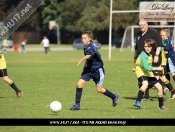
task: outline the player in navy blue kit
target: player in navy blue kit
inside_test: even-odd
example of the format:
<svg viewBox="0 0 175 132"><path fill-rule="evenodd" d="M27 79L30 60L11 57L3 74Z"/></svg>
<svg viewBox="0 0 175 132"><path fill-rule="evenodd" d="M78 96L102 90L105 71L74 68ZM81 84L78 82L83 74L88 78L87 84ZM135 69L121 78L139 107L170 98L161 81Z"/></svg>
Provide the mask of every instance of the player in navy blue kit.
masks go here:
<svg viewBox="0 0 175 132"><path fill-rule="evenodd" d="M114 94L105 88L102 87L102 86L104 79L104 73L103 62L100 54L95 47L92 42L93 36L92 32L89 30L82 33L82 41L85 47L84 48L84 55L85 55L82 59L81 58L77 64L77 68L83 61L85 61L85 65L84 66L83 71L79 80L77 84L76 91L75 105L74 105L69 109L72 110L80 110L80 102L82 94L83 88L83 87L86 83L88 81L91 79L95 82L97 90L97 92L101 93L112 99L112 104L114 108L117 104L119 96L118 94Z"/></svg>

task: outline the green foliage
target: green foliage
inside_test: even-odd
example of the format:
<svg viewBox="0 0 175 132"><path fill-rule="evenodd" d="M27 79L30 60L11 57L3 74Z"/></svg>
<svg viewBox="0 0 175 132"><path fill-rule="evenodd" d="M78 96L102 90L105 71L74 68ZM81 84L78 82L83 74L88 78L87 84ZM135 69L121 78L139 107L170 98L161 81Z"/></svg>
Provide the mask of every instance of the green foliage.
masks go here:
<svg viewBox="0 0 175 132"><path fill-rule="evenodd" d="M47 29L48 27L49 22L50 20L54 20L58 23L60 24L58 25L62 27L62 22L61 17L62 7L63 3L58 1L59 0L45 0L45 1L42 5L43 10L42 11L43 25L43 29Z"/></svg>
<svg viewBox="0 0 175 132"><path fill-rule="evenodd" d="M27 52L26 54L14 52L8 52L5 56L7 63L9 76L24 93L24 95L21 99L16 98L16 95L9 85L0 80L1 87L0 90L0 98L1 102L0 106L0 118L53 118L57 119L62 118L135 118L175 118L174 107L174 100L168 100L164 103L169 107L169 111L163 111L158 109L157 91L154 89L150 89L150 95L153 99L153 101L142 102L141 110L138 110L132 106L137 95L138 89L137 80L134 74L130 69L134 67L133 60L133 52L130 51L126 52L121 52L117 49L112 49L112 59L108 61L108 50L100 49L99 51L101 54L104 61L105 75L104 87L115 93L118 93L120 97L118 105L113 109L111 100L103 95L96 92L95 86L92 80L87 83L84 87L81 103L81 111L70 111L69 108L74 104L76 84L82 71L83 65L82 63L78 68L76 65L79 59L83 57L83 50L61 51L52 51L47 55L40 51ZM129 127L123 126L118 127L112 126L95 126L91 127L83 126L85 127L77 126L57 126L51 127L40 126L36 127L24 126L13 126L5 127L1 126L1 131L6 132L55 132L59 131L68 132L72 131L81 132L98 132L105 131L112 132L116 131L127 132L139 131L146 132L155 132L159 131L164 132L173 132L175 128L169 126L165 127L157 126L141 127L133 126ZM53 114L50 110L48 106L53 100L57 100L61 102L63 106L62 110L57 114ZM171 92L167 92L168 98ZM175 86L175 82L171 83Z"/></svg>
<svg viewBox="0 0 175 132"><path fill-rule="evenodd" d="M75 1L72 1L68 3L68 1L69 0L65 1L64 12L62 16L63 17L62 21L64 21L67 30L74 31L83 31L89 29L98 31L107 30L109 29L109 25L110 7L110 0L102 0L98 1L98 2L94 0L88 1L87 2L83 4L83 1L79 0ZM122 13L115 15L113 15L113 28L114 30L118 30L120 27L125 28L129 25L132 24L134 24L139 20L134 18L136 18L136 14L130 13L126 14L124 13L120 14ZM136 8L134 5L135 0L130 1L132 2L124 1L119 1L113 0L113 11L114 9L121 10L130 10Z"/></svg>

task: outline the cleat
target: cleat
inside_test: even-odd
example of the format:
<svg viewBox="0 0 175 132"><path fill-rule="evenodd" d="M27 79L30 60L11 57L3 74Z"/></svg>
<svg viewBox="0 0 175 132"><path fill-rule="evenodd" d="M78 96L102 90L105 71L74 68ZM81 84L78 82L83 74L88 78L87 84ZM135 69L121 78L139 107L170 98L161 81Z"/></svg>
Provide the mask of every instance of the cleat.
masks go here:
<svg viewBox="0 0 175 132"><path fill-rule="evenodd" d="M80 110L80 105L76 104L74 105L69 109L72 110Z"/></svg>
<svg viewBox="0 0 175 132"><path fill-rule="evenodd" d="M175 94L171 93L171 95L170 99L175 99Z"/></svg>
<svg viewBox="0 0 175 132"><path fill-rule="evenodd" d="M164 106L159 107L159 109L165 110L169 110L168 109L167 107L163 105Z"/></svg>
<svg viewBox="0 0 175 132"><path fill-rule="evenodd" d="M117 105L119 96L120 95L116 94L116 98L112 100L112 104L114 108L116 105Z"/></svg>
<svg viewBox="0 0 175 132"><path fill-rule="evenodd" d="M23 92L16 92L17 98L21 98L23 94Z"/></svg>
<svg viewBox="0 0 175 132"><path fill-rule="evenodd" d="M135 107L140 109L141 106L140 101L136 101L133 105L134 107L135 105Z"/></svg>

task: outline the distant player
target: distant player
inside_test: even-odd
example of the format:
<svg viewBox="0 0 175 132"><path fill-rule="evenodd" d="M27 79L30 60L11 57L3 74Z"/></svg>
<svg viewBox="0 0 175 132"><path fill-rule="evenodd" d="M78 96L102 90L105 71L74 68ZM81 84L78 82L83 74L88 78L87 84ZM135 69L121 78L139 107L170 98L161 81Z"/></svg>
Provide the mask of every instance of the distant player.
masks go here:
<svg viewBox="0 0 175 132"><path fill-rule="evenodd" d="M152 51L155 50L156 46L156 44L155 40L151 39L148 39L144 41L144 51L141 52L136 61L136 68L132 70L135 72L137 78L140 85L138 95L136 100L134 104L135 107L140 108L141 106L141 100L144 94L144 93L148 87L155 87L157 89L158 93L159 108L163 110L168 110L168 109L165 105L164 107L163 98L163 90L161 85L158 81L156 77L154 75L152 71L154 70L161 71L163 70L163 67L152 67Z"/></svg>
<svg viewBox="0 0 175 132"><path fill-rule="evenodd" d="M44 36L42 41L41 41L40 45L43 45L45 54L49 53L47 52L50 51L50 41L46 38L48 37Z"/></svg>
<svg viewBox="0 0 175 132"><path fill-rule="evenodd" d="M174 99L175 99L175 90L172 85L170 81L167 79L165 75L168 74L167 65L166 67L167 63L167 59L164 53L165 53L164 50L164 46L167 45L163 42L165 41L162 41L163 47L161 49L162 62L161 67L163 67L163 71L161 75L160 76L161 81L163 82L162 86L166 86L171 93L171 98ZM166 97L164 92L164 99L165 101L165 97Z"/></svg>
<svg viewBox="0 0 175 132"><path fill-rule="evenodd" d="M168 35L168 29L162 29L160 32L161 37L163 42L165 43L164 46L164 55L165 53L167 60L168 58L168 65L170 72L172 75L174 82L175 80L175 53L174 49L172 45L172 43ZM169 89L171 88L167 87L171 93L171 97L169 98L174 99L175 99L175 90L173 89ZM170 77L169 78L170 80Z"/></svg>
<svg viewBox="0 0 175 132"><path fill-rule="evenodd" d="M21 90L18 89L18 88L12 80L8 77L6 63L5 59L2 53L2 50L0 50L0 77L2 77L5 82L6 82L15 90L17 97L18 98L22 97L23 93L22 94Z"/></svg>
<svg viewBox="0 0 175 132"><path fill-rule="evenodd" d="M81 38L82 36L82 41L85 47L84 48L84 57L78 61L77 66L77 67L84 61L85 61L85 65L84 66L83 71L79 80L77 84L76 91L75 105L74 105L69 109L72 110L80 110L80 102L82 94L83 88L83 87L86 83L88 81L91 79L95 82L97 90L97 92L101 93L107 96L112 99L112 105L114 108L117 104L119 96L118 94L114 94L110 92L110 91L105 88L102 87L102 86L104 79L104 73L103 62L100 54L95 47L92 42L93 36L92 32L89 30L84 32L83 31Z"/></svg>
<svg viewBox="0 0 175 132"><path fill-rule="evenodd" d="M26 49L25 48L27 41L27 39L24 39L21 43L21 52L22 52L26 53Z"/></svg>

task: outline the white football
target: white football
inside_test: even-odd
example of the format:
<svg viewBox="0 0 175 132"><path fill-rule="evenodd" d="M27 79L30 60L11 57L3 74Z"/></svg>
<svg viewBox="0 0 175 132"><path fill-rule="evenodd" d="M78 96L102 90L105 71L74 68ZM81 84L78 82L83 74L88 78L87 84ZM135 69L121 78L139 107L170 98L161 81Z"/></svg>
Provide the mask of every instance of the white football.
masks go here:
<svg viewBox="0 0 175 132"><path fill-rule="evenodd" d="M58 101L54 101L50 103L50 110L53 112L59 112L62 108L62 104Z"/></svg>

